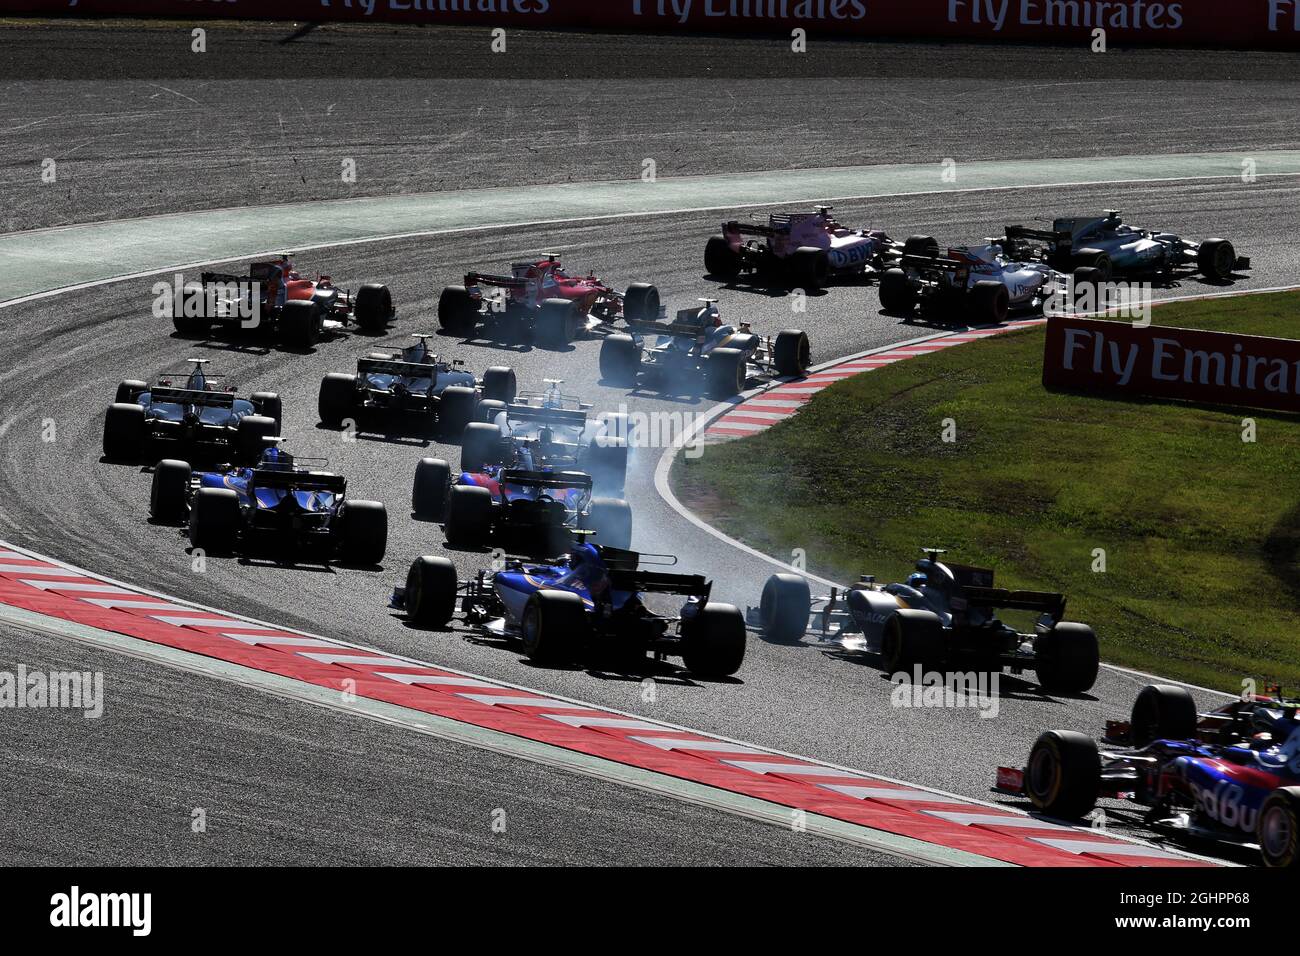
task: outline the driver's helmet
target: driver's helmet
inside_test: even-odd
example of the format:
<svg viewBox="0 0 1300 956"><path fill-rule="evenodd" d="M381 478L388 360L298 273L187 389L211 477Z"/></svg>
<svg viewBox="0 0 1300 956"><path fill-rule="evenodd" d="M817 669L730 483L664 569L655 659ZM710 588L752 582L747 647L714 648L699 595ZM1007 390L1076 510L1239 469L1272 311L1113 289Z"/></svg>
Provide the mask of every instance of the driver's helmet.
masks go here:
<svg viewBox="0 0 1300 956"><path fill-rule="evenodd" d="M919 590L922 587L927 584L928 579L926 574L919 572L915 572L910 574L906 582L908 586Z"/></svg>
<svg viewBox="0 0 1300 956"><path fill-rule="evenodd" d="M284 471L291 470L293 466L293 456L276 446L272 446L265 449L262 454L260 463L261 467L271 470Z"/></svg>

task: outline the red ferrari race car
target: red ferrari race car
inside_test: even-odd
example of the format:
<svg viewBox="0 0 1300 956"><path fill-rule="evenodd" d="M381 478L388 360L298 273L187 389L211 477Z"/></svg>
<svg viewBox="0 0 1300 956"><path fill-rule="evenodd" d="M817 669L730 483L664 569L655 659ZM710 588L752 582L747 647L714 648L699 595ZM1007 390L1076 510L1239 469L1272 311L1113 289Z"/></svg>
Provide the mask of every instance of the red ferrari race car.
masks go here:
<svg viewBox="0 0 1300 956"><path fill-rule="evenodd" d="M213 324L274 330L281 342L291 347L308 348L320 339L327 329L336 329L354 324L373 332L383 331L395 314L390 291L386 285L375 283L363 284L355 293L335 286L328 274L310 278L297 271L288 254L274 260L251 263L247 276L206 272L201 277L205 295L200 308L174 311L173 318L174 327L183 335L197 337L207 335Z"/></svg>
<svg viewBox="0 0 1300 956"><path fill-rule="evenodd" d="M621 318L633 321L654 321L662 315L657 287L646 283L634 283L622 294L601 282L594 274L574 276L565 271L556 255L548 254L540 261L513 263L510 276L468 272L463 285L444 288L438 306L439 323L445 331L468 336L482 324L489 337L533 340L552 347L562 346L588 332L602 333L612 331L612 324ZM501 290L494 294L484 289Z"/></svg>

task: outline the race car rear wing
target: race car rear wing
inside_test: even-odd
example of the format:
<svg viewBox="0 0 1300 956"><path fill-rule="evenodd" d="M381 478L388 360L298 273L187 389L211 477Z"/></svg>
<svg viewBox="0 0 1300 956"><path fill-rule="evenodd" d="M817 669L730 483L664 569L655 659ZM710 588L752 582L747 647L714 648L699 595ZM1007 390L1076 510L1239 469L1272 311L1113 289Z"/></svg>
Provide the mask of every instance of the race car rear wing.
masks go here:
<svg viewBox="0 0 1300 956"><path fill-rule="evenodd" d="M232 408L236 398L233 393L180 388L167 386L155 386L149 390L153 401L181 404L198 405L219 408Z"/></svg>
<svg viewBox="0 0 1300 956"><path fill-rule="evenodd" d="M549 424L571 425L584 428L587 421L587 409L571 409L548 407L541 407L523 403L509 403L506 412L508 420Z"/></svg>
<svg viewBox="0 0 1300 956"><path fill-rule="evenodd" d="M609 574L611 586L614 590L648 593L679 594L699 598L706 603L711 590L711 582L701 575L678 574L645 570L641 567L643 556L637 552L601 545L600 552ZM670 557L665 555L655 556L650 557Z"/></svg>
<svg viewBox="0 0 1300 956"><path fill-rule="evenodd" d="M638 320L625 322L629 330L643 334L653 334L696 338L705 333L706 329L697 323L677 321L659 321ZM693 315L697 314L699 310L683 310Z"/></svg>
<svg viewBox="0 0 1300 956"><path fill-rule="evenodd" d="M745 235L769 238L779 235L788 230L789 219L787 218L784 224L786 229L778 227L753 223L745 223L735 220L727 222L722 225L722 234L727 235Z"/></svg>
<svg viewBox="0 0 1300 956"><path fill-rule="evenodd" d="M967 604L993 609L1021 610L1048 614L1054 622L1061 620L1064 614L1066 600L1064 595L1058 593L1012 590L1001 588L968 586L959 588L956 597L966 600Z"/></svg>
<svg viewBox="0 0 1300 956"><path fill-rule="evenodd" d="M507 469L502 471L498 479L499 483L545 489L579 489L590 492L593 487L593 479L588 475L577 472L554 472Z"/></svg>
<svg viewBox="0 0 1300 956"><path fill-rule="evenodd" d="M436 366L429 364L415 363L393 360L363 358L357 361L358 375L373 374L388 374L405 377L432 377L437 370Z"/></svg>
<svg viewBox="0 0 1300 956"><path fill-rule="evenodd" d="M346 492L346 480L344 476L320 472L307 472L254 468L250 482L250 487L279 489L301 491L321 491L342 494Z"/></svg>
<svg viewBox="0 0 1300 956"><path fill-rule="evenodd" d="M1060 254L1068 254L1072 251L1074 242L1072 232L1065 230L1046 230L1036 229L1019 225L1007 225L1005 234L1006 239L1013 243L1020 241L1039 244L1050 252Z"/></svg>
<svg viewBox="0 0 1300 956"><path fill-rule="evenodd" d="M464 284L467 289L479 285L484 285L514 289L525 289L528 283L527 279L513 276L497 275L471 272L466 274Z"/></svg>

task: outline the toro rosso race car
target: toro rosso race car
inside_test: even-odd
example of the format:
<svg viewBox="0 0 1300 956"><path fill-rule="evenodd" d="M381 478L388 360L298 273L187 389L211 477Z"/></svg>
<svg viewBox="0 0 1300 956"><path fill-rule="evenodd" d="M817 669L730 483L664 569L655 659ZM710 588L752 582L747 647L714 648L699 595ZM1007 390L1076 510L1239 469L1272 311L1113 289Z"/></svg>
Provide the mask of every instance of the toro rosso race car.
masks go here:
<svg viewBox="0 0 1300 956"><path fill-rule="evenodd" d="M151 484L150 515L159 522L188 522L190 546L210 554L277 552L332 557L346 564L373 565L383 560L387 541L387 512L381 502L347 499L346 478L323 470L324 460L295 459L274 445L281 439L272 436L258 461L252 467L225 467L212 471L194 471L187 461L163 460L156 466Z"/></svg>
<svg viewBox="0 0 1300 956"><path fill-rule="evenodd" d="M766 583L755 617L765 636L774 641L791 643L811 629L823 640L878 654L887 673L941 670L946 663L964 662L986 672L1035 670L1040 687L1051 693L1083 693L1094 685L1100 665L1096 634L1086 625L1064 621L1065 599L1061 594L994 588L992 570L942 562L943 549L927 549L907 582L879 586L869 574L842 594L834 588L830 596L812 600L807 579L795 574L774 574ZM998 610L1033 612L1038 615L1033 632L1021 632L1000 620Z"/></svg>
<svg viewBox="0 0 1300 956"><path fill-rule="evenodd" d="M438 427L446 435L458 438L469 422L514 400L516 392L516 375L510 367L498 366L488 368L480 380L466 370L462 360L443 360L429 348L428 334L416 334L416 343L398 352L373 352L358 361L356 374L329 372L321 382L318 400L319 421L330 427L339 428L345 420L361 417L373 418L407 414L421 416Z"/></svg>
<svg viewBox="0 0 1300 956"><path fill-rule="evenodd" d="M1150 684L1139 693L1129 722L1110 722L1101 745L1085 734L1056 730L1043 733L1032 748L1026 768L999 768L996 790L1025 796L1042 813L1072 821L1090 815L1100 797L1123 798L1147 807L1146 825L1184 841L1203 840L1257 849L1266 866L1300 868L1300 702L1275 695L1249 695L1207 714L1198 714L1194 699L1184 687Z"/></svg>
<svg viewBox="0 0 1300 956"><path fill-rule="evenodd" d="M628 321L628 333L611 334L602 341L598 364L603 379L616 386L635 387L644 381L662 389L700 388L713 397L725 399L744 391L751 378L779 376L798 377L805 375L811 361L809 340L805 331L794 329L781 331L775 338L759 336L745 323L735 326L723 323L715 300L706 299L704 308L680 310L673 322Z"/></svg>
<svg viewBox="0 0 1300 956"><path fill-rule="evenodd" d="M254 460L264 448L263 439L279 432L282 410L280 396L271 392L255 392L246 399L238 397L231 388L218 388L204 370L207 360L190 358L192 369L160 377L154 386L138 380L125 380L118 385L115 400L106 413L102 445L106 458L122 461L144 460L156 442L180 444L193 456Z"/></svg>
<svg viewBox="0 0 1300 956"><path fill-rule="evenodd" d="M722 224L721 235L709 238L705 250L705 266L710 276L729 281L744 273L786 278L794 285L809 290L822 289L832 277L869 275L881 272L901 255L903 247L882 231L849 230L834 219L829 206L820 206L812 213L773 213L768 216L766 224L731 221Z"/></svg>
<svg viewBox="0 0 1300 956"><path fill-rule="evenodd" d="M622 293L601 282L595 275L574 276L565 271L556 255L548 254L541 260L513 264L510 276L468 272L463 285L446 287L439 298L438 313L441 328L456 335L470 335L481 325L488 336L497 339L531 340L550 347L562 346L589 332L607 332L618 319L655 320L661 315L658 290L651 284L635 283Z"/></svg>
<svg viewBox="0 0 1300 956"><path fill-rule="evenodd" d="M1251 268L1250 258L1237 256L1233 243L1216 237L1198 242L1183 239L1176 234L1139 228L1124 223L1120 210L1106 210L1102 216L1055 218L1049 231L1016 225L1007 227L1004 243L1009 256L1022 257L1045 262L1065 272L1083 266L1096 269L1102 282L1115 277L1153 277L1168 281L1180 275L1200 275L1212 281L1223 282L1230 280L1236 271Z"/></svg>
<svg viewBox="0 0 1300 956"><path fill-rule="evenodd" d="M202 309L199 315L173 314L173 322L178 332L186 336L205 336L213 324L274 330L283 344L296 348L310 348L327 330L355 324L370 332L381 332L395 315L390 291L387 286L375 283L362 285L355 295L334 285L330 276L323 275L310 278L299 273L287 254L276 260L251 263L247 276L208 272L202 274L202 283L216 307Z"/></svg>
<svg viewBox="0 0 1300 956"><path fill-rule="evenodd" d="M644 556L628 550L582 542L565 557L540 565L511 560L501 571L479 573L474 579L459 581L454 565L443 557L421 557L412 564L405 587L396 589L391 603L419 626L443 629L453 617L458 601L466 622L494 636L519 639L528 658L561 664L577 660L613 660L633 666L651 652L657 660L679 655L690 672L707 677L724 677L737 673L744 660L746 633L744 618L735 606L710 601L711 582L699 575L675 574L643 569L647 557L669 565L677 559L664 556ZM679 595L687 599L674 611L661 612L653 608L663 595Z"/></svg>

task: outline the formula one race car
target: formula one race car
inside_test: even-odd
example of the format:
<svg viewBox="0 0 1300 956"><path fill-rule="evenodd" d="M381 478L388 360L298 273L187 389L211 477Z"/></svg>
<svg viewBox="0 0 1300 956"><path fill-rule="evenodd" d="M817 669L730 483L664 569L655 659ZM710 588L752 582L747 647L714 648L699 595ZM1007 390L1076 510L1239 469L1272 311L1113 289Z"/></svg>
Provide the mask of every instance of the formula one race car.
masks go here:
<svg viewBox="0 0 1300 956"><path fill-rule="evenodd" d="M848 230L832 217L830 206L821 206L811 213L773 213L768 216L766 225L731 220L721 226L722 235L709 238L705 250L705 265L710 276L729 281L746 272L785 277L793 284L806 290L820 290L833 277L881 273L902 254L904 246L894 241L883 231Z"/></svg>
<svg viewBox="0 0 1300 956"><path fill-rule="evenodd" d="M321 423L337 429L345 420L363 415L388 416L407 413L422 416L434 423L445 435L459 437L468 423L489 409L497 409L514 400L516 392L516 375L510 367L498 366L487 368L481 380L465 369L462 360L443 360L429 348L428 334L416 334L416 343L398 352L371 352L366 358L358 360L356 374L329 372L321 382L318 401L318 410ZM494 403L479 410L484 400Z"/></svg>
<svg viewBox="0 0 1300 956"><path fill-rule="evenodd" d="M1001 240L1007 256L1044 262L1064 272L1083 266L1098 270L1102 282L1115 277L1152 277L1169 280L1181 275L1200 274L1208 279L1221 282L1229 280L1236 271L1251 268L1251 259L1237 256L1233 243L1216 237L1198 242L1183 239L1176 234L1138 228L1124 223L1120 210L1105 210L1103 216L1060 218L1054 220L1049 231L1016 225L1007 227L1005 239Z"/></svg>
<svg viewBox="0 0 1300 956"><path fill-rule="evenodd" d="M295 459L275 446L281 439L272 436L257 463L251 467L222 467L213 471L194 471L187 461L163 460L156 466L151 485L150 515L159 522L188 522L190 546L210 554L255 553L264 550L336 557L340 562L358 565L377 565L385 555L387 539L387 514L383 503L346 498L346 478L321 469L327 464L322 460Z"/></svg>
<svg viewBox="0 0 1300 956"><path fill-rule="evenodd" d="M206 302L197 315L173 314L173 322L177 331L186 336L205 336L213 324L236 327L273 329L283 344L297 348L308 348L321 338L327 328L336 329L353 323L370 332L381 332L395 315L390 291L387 286L374 283L361 286L355 295L334 285L330 276L306 277L297 271L289 256L285 255L276 260L252 263L247 276L207 272L201 276Z"/></svg>
<svg viewBox="0 0 1300 956"><path fill-rule="evenodd" d="M1013 259L995 239L981 246L951 247L944 254L932 237L913 237L913 250L902 256L898 265L887 270L880 281L881 306L887 313L904 315L909 322L918 305L925 311L942 316L955 316L975 325L1002 323L1011 312L1038 311L1054 296L1064 296L1072 290L1070 278L1043 261ZM1073 275L1073 287L1105 281L1097 269L1082 267Z"/></svg>
<svg viewBox="0 0 1300 956"><path fill-rule="evenodd" d="M769 640L793 642L811 628L825 641L839 643L851 635L859 635L854 644L878 655L888 673L940 670L945 663L966 662L986 672L1035 670L1041 688L1052 693L1081 693L1093 687L1100 667L1097 635L1086 625L1064 621L1065 597L1055 593L1011 591L993 586L993 570L941 562L942 549L927 548L907 582L880 586L868 575L842 595L834 588L830 596L812 600L807 579L795 574L775 574L766 582L757 614L750 612ZM1021 633L997 618L999 609L1038 613L1033 633Z"/></svg>
<svg viewBox="0 0 1300 956"><path fill-rule="evenodd" d="M396 589L392 601L415 625L444 628L454 615L458 599L467 622L494 636L519 638L528 657L541 661L606 660L634 663L652 652L657 660L680 654L687 669L704 677L725 677L736 673L743 663L746 635L744 618L735 606L709 601L712 584L701 575L674 574L642 569L648 557L670 565L676 558L640 555L631 551L581 542L567 556L541 565L510 561L502 571L480 571L474 579L460 582L454 565L443 557L421 557L412 564L405 587ZM685 595L686 601L672 614L652 610L656 595Z"/></svg>
<svg viewBox="0 0 1300 956"><path fill-rule="evenodd" d="M273 392L255 392L246 399L238 397L233 390L214 386L214 377L204 373L205 359L190 359L193 369L161 376L154 386L134 379L120 382L114 402L108 409L104 423L103 448L106 458L123 461L145 460L156 441L178 444L197 457L214 456L254 461L263 449L263 439L279 432L282 409L280 397ZM184 384L172 384L180 379Z"/></svg>
<svg viewBox="0 0 1300 956"><path fill-rule="evenodd" d="M1258 849L1266 866L1300 868L1300 701L1274 696L1251 695L1199 716L1194 699L1184 687L1151 684L1140 691L1129 723L1110 723L1102 748L1086 734L1056 730L1043 733L1032 748L1026 768L999 768L996 790L1026 796L1041 813L1073 821L1091 814L1100 797L1125 798L1147 807L1146 824L1181 840L1206 840Z"/></svg>
<svg viewBox="0 0 1300 956"><path fill-rule="evenodd" d="M706 299L704 308L680 310L673 322L628 321L629 333L610 334L601 344L599 366L602 378L618 386L635 386L645 379L662 388L701 387L712 396L723 400L744 391L751 377L774 376L800 377L805 374L811 362L809 342L806 332L794 329L781 331L774 339L754 334L747 322L738 327L723 324L715 300Z"/></svg>
<svg viewBox="0 0 1300 956"><path fill-rule="evenodd" d="M563 346L587 332L607 332L618 319L655 321L661 314L658 289L647 283L634 283L622 294L601 282L594 274L583 277L567 274L555 254L547 254L545 259L513 264L510 276L469 272L462 286L446 286L441 295L438 308L439 323L444 330L459 335L470 335L481 323L491 337L530 340L552 347ZM484 293L484 288L501 290L495 298Z"/></svg>

